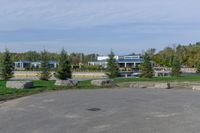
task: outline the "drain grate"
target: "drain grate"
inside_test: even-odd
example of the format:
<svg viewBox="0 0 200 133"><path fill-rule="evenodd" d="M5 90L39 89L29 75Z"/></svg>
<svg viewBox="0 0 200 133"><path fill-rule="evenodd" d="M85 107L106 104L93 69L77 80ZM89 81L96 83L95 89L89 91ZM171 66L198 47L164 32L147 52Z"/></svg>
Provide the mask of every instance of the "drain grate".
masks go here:
<svg viewBox="0 0 200 133"><path fill-rule="evenodd" d="M99 108L91 108L86 110L91 111L95 111L93 112L97 111L101 111L101 109Z"/></svg>

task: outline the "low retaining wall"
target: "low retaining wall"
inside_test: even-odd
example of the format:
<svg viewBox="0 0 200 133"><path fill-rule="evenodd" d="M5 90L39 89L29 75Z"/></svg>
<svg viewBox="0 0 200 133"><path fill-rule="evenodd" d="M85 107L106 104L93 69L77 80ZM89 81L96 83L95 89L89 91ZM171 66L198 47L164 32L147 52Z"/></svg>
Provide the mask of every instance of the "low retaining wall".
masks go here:
<svg viewBox="0 0 200 133"><path fill-rule="evenodd" d="M133 82L131 83L130 83L129 87L132 88L149 88L164 89L170 89L171 88L170 83L156 82L144 82L146 83L140 82Z"/></svg>
<svg viewBox="0 0 200 133"><path fill-rule="evenodd" d="M103 78L107 77L105 73L103 72L73 72L72 74L73 78ZM37 77L39 73L39 71L15 71L14 73L14 77L19 78L37 78ZM54 73L56 72L52 72L52 76L53 74Z"/></svg>
<svg viewBox="0 0 200 133"><path fill-rule="evenodd" d="M138 88L136 87L141 88L156 88L155 85L155 84L170 83L170 87L173 88L179 88L192 89L194 85L195 86L200 86L200 82L195 81L191 82L180 82L182 81L178 82L174 81L175 82L165 82L161 81L163 82L156 81L158 82L152 81L136 81L134 82L128 82L118 83L118 86L123 87Z"/></svg>

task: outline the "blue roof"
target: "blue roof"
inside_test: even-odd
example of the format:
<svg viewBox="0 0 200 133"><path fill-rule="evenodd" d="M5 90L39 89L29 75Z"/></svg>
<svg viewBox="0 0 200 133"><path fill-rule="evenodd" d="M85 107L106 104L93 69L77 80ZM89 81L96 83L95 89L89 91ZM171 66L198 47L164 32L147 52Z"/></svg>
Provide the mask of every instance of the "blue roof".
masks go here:
<svg viewBox="0 0 200 133"><path fill-rule="evenodd" d="M119 59L115 61L118 63L142 63L144 60L140 58L138 59ZM108 61L106 60L103 60L99 61L95 61L92 63L103 63Z"/></svg>
<svg viewBox="0 0 200 133"><path fill-rule="evenodd" d="M106 60L100 60L96 61L91 61L91 63L104 63L108 61Z"/></svg>
<svg viewBox="0 0 200 133"><path fill-rule="evenodd" d="M14 63L26 63L39 64L42 62L40 61L35 61L33 62L25 60L21 60ZM49 61L49 64L57 64L59 62L55 61Z"/></svg>
<svg viewBox="0 0 200 133"><path fill-rule="evenodd" d="M42 62L37 61L35 62L30 62L33 64L40 64Z"/></svg>
<svg viewBox="0 0 200 133"><path fill-rule="evenodd" d="M57 64L59 62L55 61L49 61L49 64ZM36 61L38 62L32 62L32 64L41 64L41 61Z"/></svg>
<svg viewBox="0 0 200 133"><path fill-rule="evenodd" d="M49 61L49 64L57 64L59 62L55 61Z"/></svg>
<svg viewBox="0 0 200 133"><path fill-rule="evenodd" d="M129 54L127 55L119 55L122 56L141 56L141 54Z"/></svg>
<svg viewBox="0 0 200 133"><path fill-rule="evenodd" d="M117 62L120 63L142 63L143 61L143 59L118 59Z"/></svg>

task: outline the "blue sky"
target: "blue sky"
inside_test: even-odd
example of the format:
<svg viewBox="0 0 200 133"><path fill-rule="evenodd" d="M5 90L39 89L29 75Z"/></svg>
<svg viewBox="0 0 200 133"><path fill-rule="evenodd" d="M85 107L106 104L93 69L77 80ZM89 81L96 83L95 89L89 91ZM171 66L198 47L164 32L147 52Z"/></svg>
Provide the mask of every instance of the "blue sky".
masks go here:
<svg viewBox="0 0 200 133"><path fill-rule="evenodd" d="M199 10L200 0L115 0L14 0L0 0L0 51L3 51L7 47L12 51L21 52L31 50L35 50L39 51L44 48L50 51L59 52L63 47L70 52L77 52L107 54L112 49L118 54L123 54L135 52L138 53L149 48L155 48L159 50L167 46L171 46L175 44L185 44L194 43L200 40L200 19Z"/></svg>

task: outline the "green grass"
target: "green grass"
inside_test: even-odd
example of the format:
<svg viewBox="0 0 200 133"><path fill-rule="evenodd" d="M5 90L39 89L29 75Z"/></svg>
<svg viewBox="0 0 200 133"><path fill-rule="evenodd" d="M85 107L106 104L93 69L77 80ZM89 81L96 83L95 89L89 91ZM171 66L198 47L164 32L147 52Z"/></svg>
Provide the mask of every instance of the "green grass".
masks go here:
<svg viewBox="0 0 200 133"><path fill-rule="evenodd" d="M16 89L6 88L6 82L4 81L0 81L0 101L3 101L16 98L29 95L38 93L44 91L43 89L38 87L39 88L27 89L22 89L24 90Z"/></svg>
<svg viewBox="0 0 200 133"><path fill-rule="evenodd" d="M162 81L168 81L172 82L177 81L200 81L200 76L183 76L179 77L162 77L146 78L117 78L113 80L118 83L123 82L127 82L142 81L156 81L154 82L159 81L157 82Z"/></svg>
<svg viewBox="0 0 200 133"><path fill-rule="evenodd" d="M35 88L48 89L56 88L55 84L54 86L55 81L48 81L36 80L38 81L34 81L34 84Z"/></svg>
<svg viewBox="0 0 200 133"><path fill-rule="evenodd" d="M81 81L77 87L71 88L67 87L57 86L54 85L55 81L45 81L37 80L39 81L34 81L34 88L30 89L16 89L6 88L6 82L0 80L0 101L10 100L11 99L18 98L24 96L26 96L39 93L41 92L50 91L58 90L73 89L88 89L93 88L93 87L90 82L91 81Z"/></svg>

